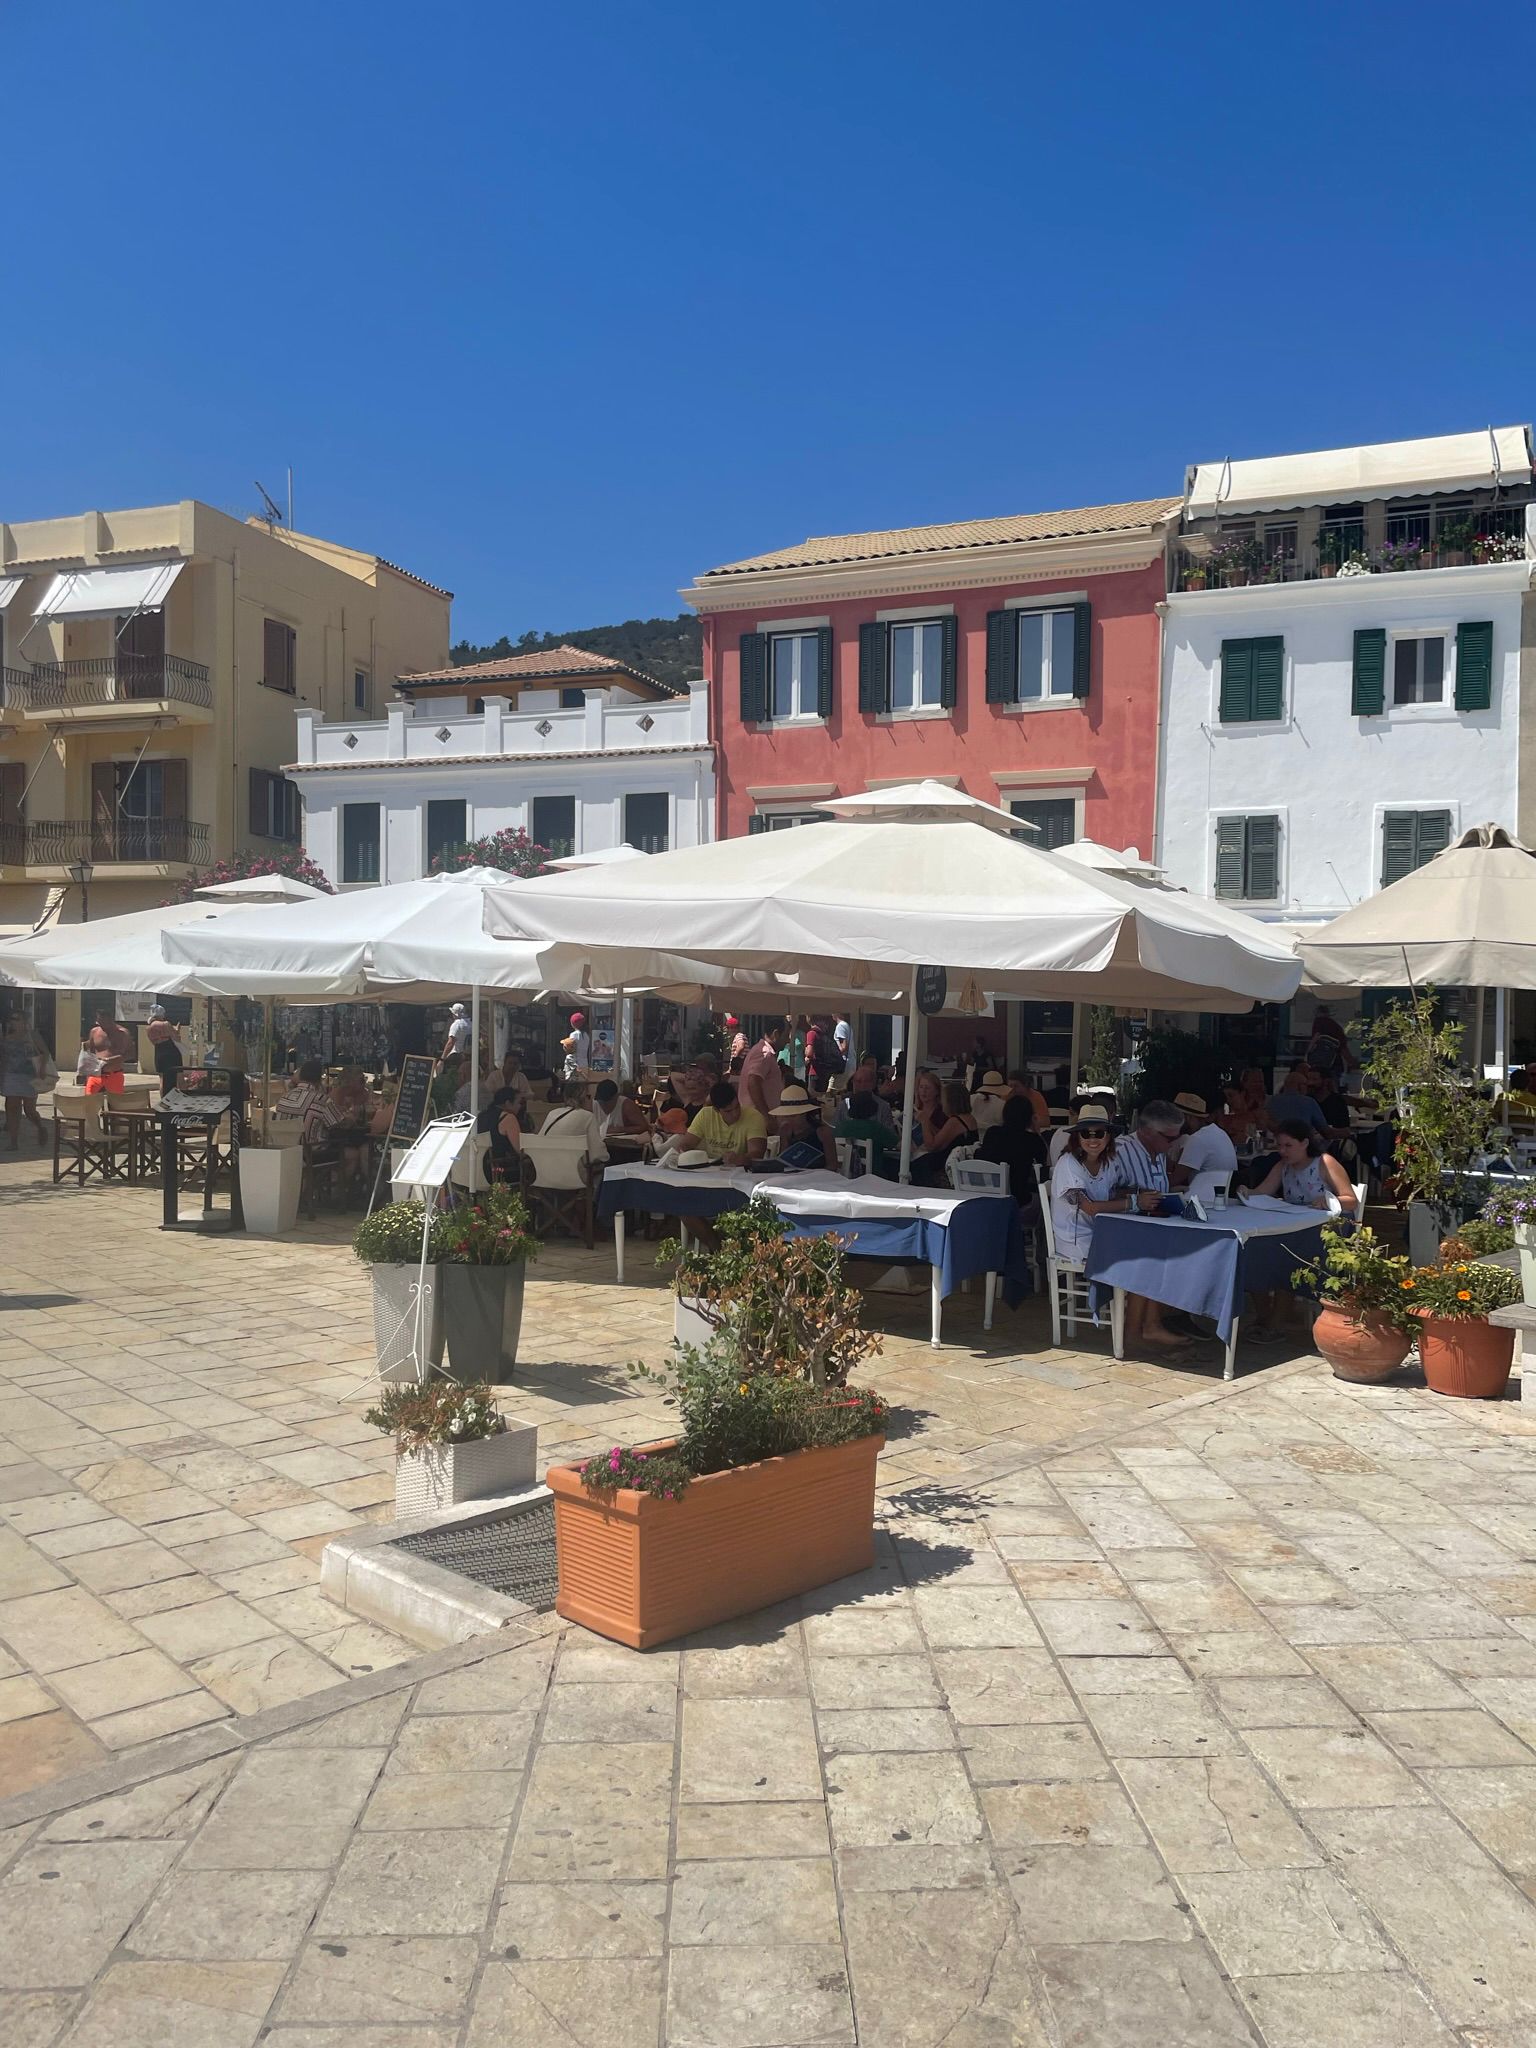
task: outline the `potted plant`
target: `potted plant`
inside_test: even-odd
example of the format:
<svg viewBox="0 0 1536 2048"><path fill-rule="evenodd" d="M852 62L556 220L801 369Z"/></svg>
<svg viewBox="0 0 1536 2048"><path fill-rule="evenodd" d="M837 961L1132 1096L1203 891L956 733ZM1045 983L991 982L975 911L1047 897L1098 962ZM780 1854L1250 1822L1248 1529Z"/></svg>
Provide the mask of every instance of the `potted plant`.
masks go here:
<svg viewBox="0 0 1536 2048"><path fill-rule="evenodd" d="M1437 536L1441 566L1461 566L1467 563L1475 533L1474 523L1470 517L1441 520Z"/></svg>
<svg viewBox="0 0 1536 2048"><path fill-rule="evenodd" d="M504 1187L491 1187L434 1219L433 1250L441 1270L444 1330L455 1380L504 1383L512 1377L520 1329L526 1264L538 1252L522 1196Z"/></svg>
<svg viewBox="0 0 1536 2048"><path fill-rule="evenodd" d="M862 1327L862 1297L847 1283L842 1240L836 1237L793 1237L788 1223L766 1197L758 1194L746 1208L715 1219L718 1247L683 1250L675 1239L660 1245L659 1256L672 1262L676 1300L674 1334L679 1344L708 1344L721 1329L729 1329L746 1357L772 1360L776 1370L798 1375L819 1384L843 1385L853 1367L879 1349L879 1338Z"/></svg>
<svg viewBox="0 0 1536 2048"><path fill-rule="evenodd" d="M1330 579L1336 576L1347 552L1344 533L1338 529L1323 527L1319 533L1317 547L1318 572L1320 577Z"/></svg>
<svg viewBox="0 0 1536 2048"><path fill-rule="evenodd" d="M439 1378L420 1384L387 1386L378 1404L366 1412L364 1421L396 1437L396 1513L401 1518L446 1509L460 1502L519 1491L535 1483L537 1430L531 1426L509 1427L492 1394L484 1385L466 1386Z"/></svg>
<svg viewBox="0 0 1536 2048"><path fill-rule="evenodd" d="M872 1564L876 1462L884 1440L885 1403L873 1392L820 1384L745 1359L735 1332L724 1325L703 1351L685 1347L665 1376L674 1385L681 1426L676 1439L634 1448L616 1446L575 1465L551 1465L545 1475L555 1503L559 1614L612 1639L641 1650L868 1568Z"/></svg>
<svg viewBox="0 0 1536 2048"><path fill-rule="evenodd" d="M1456 1023L1436 1023L1433 988L1426 988L1387 1009L1365 1033L1365 1062L1380 1086L1395 1093L1401 1110L1392 1166L1399 1197L1408 1207L1410 1256L1416 1266L1432 1261L1439 1241L1463 1216L1478 1214L1488 1190L1480 1164L1490 1146L1496 1113L1472 1080L1456 1071L1464 1028Z"/></svg>
<svg viewBox="0 0 1536 2048"><path fill-rule="evenodd" d="M1495 1190L1484 1206L1481 1223L1488 1230L1508 1230L1510 1243L1518 1250L1523 1300L1536 1306L1536 1186ZM1480 1256L1500 1247L1484 1240ZM1473 1227L1467 1226L1462 1235Z"/></svg>
<svg viewBox="0 0 1536 2048"><path fill-rule="evenodd" d="M1472 561L1477 564L1524 561L1526 552L1523 536L1483 532L1474 535L1471 545Z"/></svg>
<svg viewBox="0 0 1536 2048"><path fill-rule="evenodd" d="M238 1171L244 1226L247 1233L275 1237L293 1229L297 1222L303 1174L302 1126L295 1120L285 1128L285 1119L276 1119L262 1138L254 1133L240 1146Z"/></svg>
<svg viewBox="0 0 1536 2048"><path fill-rule="evenodd" d="M1203 591L1207 586L1209 573L1205 562L1189 562L1184 568L1182 574L1182 586L1185 591Z"/></svg>
<svg viewBox="0 0 1536 2048"><path fill-rule="evenodd" d="M1235 534L1217 540L1211 551L1210 570L1220 584L1227 587L1244 586L1254 581L1263 559L1261 545L1254 534Z"/></svg>
<svg viewBox="0 0 1536 2048"><path fill-rule="evenodd" d="M1380 552L1377 563L1383 572L1400 572L1419 568L1424 565L1427 544L1419 537L1409 537L1399 540L1386 542Z"/></svg>
<svg viewBox="0 0 1536 2048"><path fill-rule="evenodd" d="M1492 1310L1509 1306L1520 1298L1520 1282L1507 1268L1484 1263L1459 1261L1416 1269L1402 1284L1420 1320L1419 1354L1427 1386L1440 1394L1465 1398L1501 1398L1506 1388L1512 1363L1516 1331L1492 1326L1487 1319Z"/></svg>
<svg viewBox="0 0 1536 2048"><path fill-rule="evenodd" d="M438 1272L429 1229L427 1263L423 1272L421 1260L425 1210L419 1201L401 1201L379 1207L358 1225L353 1238L354 1255L371 1269L378 1376L381 1380L415 1382L441 1366L444 1344L442 1304Z"/></svg>
<svg viewBox="0 0 1536 2048"><path fill-rule="evenodd" d="M1321 1303L1312 1330L1313 1344L1339 1379L1373 1384L1387 1379L1402 1366L1416 1325L1403 1284L1409 1273L1409 1260L1386 1250L1369 1226L1353 1232L1325 1228L1320 1258L1292 1273L1292 1285L1315 1295Z"/></svg>
<svg viewBox="0 0 1536 2048"><path fill-rule="evenodd" d="M1373 573L1373 565L1363 551L1358 546L1345 553L1338 567L1338 575L1342 577L1363 576Z"/></svg>

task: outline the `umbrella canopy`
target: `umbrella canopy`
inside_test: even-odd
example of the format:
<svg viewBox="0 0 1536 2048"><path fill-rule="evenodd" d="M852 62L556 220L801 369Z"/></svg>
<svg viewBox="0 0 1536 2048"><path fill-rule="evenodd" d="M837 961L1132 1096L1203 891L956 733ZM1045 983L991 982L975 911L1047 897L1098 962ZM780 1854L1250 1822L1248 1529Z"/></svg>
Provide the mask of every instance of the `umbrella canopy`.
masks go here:
<svg viewBox="0 0 1536 2048"><path fill-rule="evenodd" d="M1178 892L1140 887L1029 846L1013 836L1018 820L980 805L934 807L931 784L878 793L875 816L845 818L660 854L626 866L540 878L485 891L486 927L500 938L574 944L597 963L607 950L675 949L689 959L805 976L858 997L860 979L905 995L924 964L976 975L990 994L1242 1011L1254 1000L1286 1001L1298 985L1299 964L1288 945L1242 914Z"/></svg>
<svg viewBox="0 0 1536 2048"><path fill-rule="evenodd" d="M296 902L325 896L327 892L295 878L279 874L246 876L194 889L193 896L240 905Z"/></svg>
<svg viewBox="0 0 1536 2048"><path fill-rule="evenodd" d="M1469 830L1444 853L1298 941L1307 984L1326 987L1396 987L1423 982L1483 989L1536 988L1536 856L1502 827L1485 823Z"/></svg>
<svg viewBox="0 0 1536 2048"><path fill-rule="evenodd" d="M83 924L51 925L34 934L0 942L0 982L21 987L62 990L89 989L155 993L206 993L198 988L185 989L176 969L168 966L161 949L162 934L174 928L209 925L236 913L225 905L209 901L191 901L128 913Z"/></svg>
<svg viewBox="0 0 1536 2048"><path fill-rule="evenodd" d="M1057 849L1062 857L1089 868L1118 875L1133 881L1161 882L1164 871L1153 863L1143 858L1136 849L1116 850L1087 839L1070 841Z"/></svg>

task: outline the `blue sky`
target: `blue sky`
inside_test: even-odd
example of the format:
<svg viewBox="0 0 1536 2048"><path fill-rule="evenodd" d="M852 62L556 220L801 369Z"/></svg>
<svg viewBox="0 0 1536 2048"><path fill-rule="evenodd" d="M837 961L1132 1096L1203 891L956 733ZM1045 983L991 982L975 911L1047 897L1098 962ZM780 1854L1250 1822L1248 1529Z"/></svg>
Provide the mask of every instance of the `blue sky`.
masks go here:
<svg viewBox="0 0 1536 2048"><path fill-rule="evenodd" d="M197 495L241 514L294 463L298 525L391 557L456 590L455 631L478 639L677 610L676 588L702 567L821 532L995 514L1178 491L1187 461L1446 431L1531 417L1532 203L1519 155L1536 20L1524 7L1466 15L1418 0L1231 10L790 0L771 9L590 0L583 7L270 0L260 8L74 0L64 41L54 9L0 0L6 88L0 519Z"/></svg>

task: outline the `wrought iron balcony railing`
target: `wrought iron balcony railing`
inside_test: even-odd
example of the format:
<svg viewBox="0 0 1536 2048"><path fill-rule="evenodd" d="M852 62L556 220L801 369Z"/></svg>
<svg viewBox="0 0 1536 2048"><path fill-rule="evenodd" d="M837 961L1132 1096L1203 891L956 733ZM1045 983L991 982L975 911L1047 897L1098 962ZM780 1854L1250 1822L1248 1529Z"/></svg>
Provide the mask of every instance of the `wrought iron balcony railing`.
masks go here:
<svg viewBox="0 0 1536 2048"><path fill-rule="evenodd" d="M4 676L6 706L21 710L75 709L134 702L171 701L211 709L212 693L208 667L176 656L119 652L113 655L37 665L29 670L6 668Z"/></svg>

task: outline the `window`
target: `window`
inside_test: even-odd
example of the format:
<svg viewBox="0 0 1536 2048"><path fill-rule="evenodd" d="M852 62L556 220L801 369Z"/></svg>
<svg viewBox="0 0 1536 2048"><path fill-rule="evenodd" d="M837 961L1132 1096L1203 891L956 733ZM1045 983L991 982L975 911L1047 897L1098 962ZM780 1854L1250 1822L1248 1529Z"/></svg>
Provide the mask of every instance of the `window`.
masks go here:
<svg viewBox="0 0 1536 2048"><path fill-rule="evenodd" d="M582 710L585 706L585 690L580 686L568 686L560 688L560 708Z"/></svg>
<svg viewBox="0 0 1536 2048"><path fill-rule="evenodd" d="M1223 641L1221 651L1219 714L1222 723L1277 721L1284 717L1284 642L1279 636L1254 639Z"/></svg>
<svg viewBox="0 0 1536 2048"><path fill-rule="evenodd" d="M665 852L669 846L670 799L666 792L627 794L624 799L624 842L638 850L647 853Z"/></svg>
<svg viewBox="0 0 1536 2048"><path fill-rule="evenodd" d="M1325 509L1320 522L1320 541L1324 558L1340 561L1352 554L1363 550L1365 542L1364 508L1361 503L1335 505Z"/></svg>
<svg viewBox="0 0 1536 2048"><path fill-rule="evenodd" d="M1070 698L1074 693L1074 668L1075 620L1072 610L1041 612L1021 610L1016 614L1018 622L1017 677L1017 700L1021 702L1042 701L1055 697Z"/></svg>
<svg viewBox="0 0 1536 2048"><path fill-rule="evenodd" d="M576 850L575 799L574 795L534 797L531 804L530 836L537 845L547 848L554 857L567 857Z"/></svg>
<svg viewBox="0 0 1536 2048"><path fill-rule="evenodd" d="M1279 897L1280 818L1272 815L1220 818L1216 825L1216 897L1228 900L1272 901Z"/></svg>
<svg viewBox="0 0 1536 2048"><path fill-rule="evenodd" d="M890 632L888 709L895 712L942 706L943 630L940 621L893 625Z"/></svg>
<svg viewBox="0 0 1536 2048"><path fill-rule="evenodd" d="M92 811L92 858L122 861L184 860L187 856L187 816L188 762L183 758L96 762L91 769Z"/></svg>
<svg viewBox="0 0 1536 2048"><path fill-rule="evenodd" d="M263 663L262 682L266 687L293 694L296 688L296 633L294 628L284 622L268 618L263 621Z"/></svg>
<svg viewBox="0 0 1536 2048"><path fill-rule="evenodd" d="M249 829L253 835L281 841L298 842L302 835L302 809L297 784L279 774L253 767L249 772Z"/></svg>
<svg viewBox="0 0 1536 2048"><path fill-rule="evenodd" d="M1035 609L1012 608L987 615L986 669L986 698L991 703L1031 705L1063 704L1088 697L1090 675L1091 607L1085 601L1068 607Z"/></svg>
<svg viewBox="0 0 1536 2048"><path fill-rule="evenodd" d="M377 883L380 879L380 806L376 803L353 803L342 806L343 840L342 880L346 883Z"/></svg>
<svg viewBox="0 0 1536 2048"><path fill-rule="evenodd" d="M794 811L758 812L748 819L749 834L767 831L778 831L816 822L826 821L831 814L818 810Z"/></svg>
<svg viewBox="0 0 1536 2048"><path fill-rule="evenodd" d="M770 642L770 716L775 720L817 716L819 700L819 635L815 633L772 635Z"/></svg>
<svg viewBox="0 0 1536 2048"><path fill-rule="evenodd" d="M371 679L367 670L355 669L353 677L353 696L352 707L354 711L367 714L371 706Z"/></svg>
<svg viewBox="0 0 1536 2048"><path fill-rule="evenodd" d="M1077 837L1076 820L1077 806L1075 798L1012 800L1008 807L1014 816L1036 828L1031 832L1023 832L1016 836L1032 847L1051 850L1072 842Z"/></svg>
<svg viewBox="0 0 1536 2048"><path fill-rule="evenodd" d="M1394 707L1443 703L1444 697L1446 642L1443 634L1396 637L1393 643L1393 668L1392 701Z"/></svg>
<svg viewBox="0 0 1536 2048"><path fill-rule="evenodd" d="M464 845L468 839L467 803L462 799L429 799L426 809L426 855L429 872L438 858Z"/></svg>
<svg viewBox="0 0 1536 2048"><path fill-rule="evenodd" d="M1446 810L1428 811L1388 811L1383 814L1381 886L1385 887L1418 869L1449 846L1452 834L1452 815Z"/></svg>

